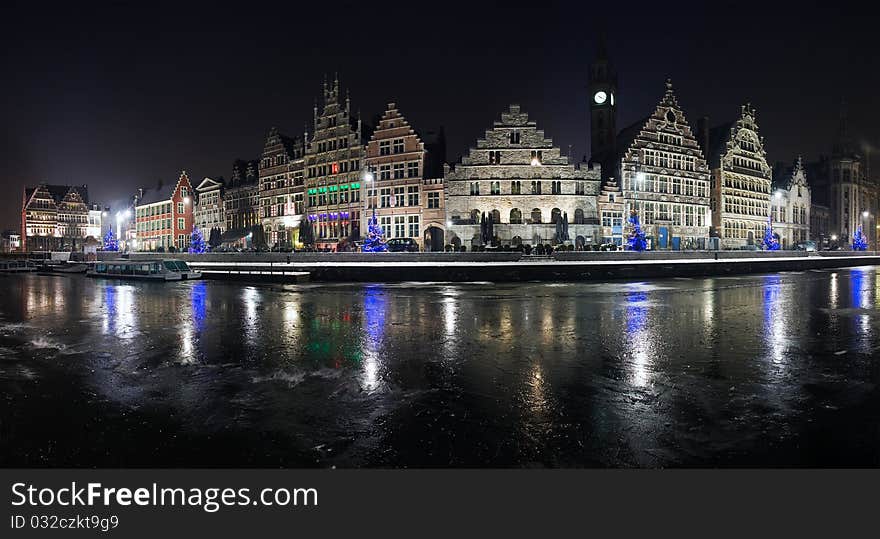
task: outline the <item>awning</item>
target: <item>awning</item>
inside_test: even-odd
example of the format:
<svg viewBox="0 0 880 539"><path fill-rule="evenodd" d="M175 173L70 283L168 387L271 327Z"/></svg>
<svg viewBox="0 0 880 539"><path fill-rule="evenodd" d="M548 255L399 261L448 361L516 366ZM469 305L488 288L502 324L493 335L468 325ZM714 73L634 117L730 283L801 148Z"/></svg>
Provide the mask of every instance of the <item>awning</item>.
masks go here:
<svg viewBox="0 0 880 539"><path fill-rule="evenodd" d="M223 232L220 239L222 243L233 243L239 241L250 233L251 233L251 228L240 228L228 230Z"/></svg>

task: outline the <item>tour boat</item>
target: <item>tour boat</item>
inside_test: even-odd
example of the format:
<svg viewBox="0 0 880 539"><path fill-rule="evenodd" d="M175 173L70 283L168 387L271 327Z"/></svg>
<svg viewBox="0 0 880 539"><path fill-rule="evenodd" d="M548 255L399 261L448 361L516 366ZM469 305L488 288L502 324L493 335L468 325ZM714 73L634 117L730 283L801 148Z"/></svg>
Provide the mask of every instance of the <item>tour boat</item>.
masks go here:
<svg viewBox="0 0 880 539"><path fill-rule="evenodd" d="M0 261L0 273L10 273L33 272L37 270L36 265L29 261L9 260L4 261Z"/></svg>
<svg viewBox="0 0 880 539"><path fill-rule="evenodd" d="M161 260L116 260L96 262L85 274L90 277L136 279L163 281L170 281L188 279L198 279L202 277L201 273L190 268L185 261L174 259L163 259Z"/></svg>

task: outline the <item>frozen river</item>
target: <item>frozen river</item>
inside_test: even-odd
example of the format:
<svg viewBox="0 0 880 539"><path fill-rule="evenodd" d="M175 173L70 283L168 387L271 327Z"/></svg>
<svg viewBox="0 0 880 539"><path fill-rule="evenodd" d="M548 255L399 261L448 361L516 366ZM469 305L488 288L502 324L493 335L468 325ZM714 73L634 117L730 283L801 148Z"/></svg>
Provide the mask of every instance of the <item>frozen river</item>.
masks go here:
<svg viewBox="0 0 880 539"><path fill-rule="evenodd" d="M406 283L390 285L245 285L220 282L136 283L28 275L0 276L0 466L149 466L492 467L851 465L880 465L880 370L877 273L874 267L835 270L716 278L578 284Z"/></svg>

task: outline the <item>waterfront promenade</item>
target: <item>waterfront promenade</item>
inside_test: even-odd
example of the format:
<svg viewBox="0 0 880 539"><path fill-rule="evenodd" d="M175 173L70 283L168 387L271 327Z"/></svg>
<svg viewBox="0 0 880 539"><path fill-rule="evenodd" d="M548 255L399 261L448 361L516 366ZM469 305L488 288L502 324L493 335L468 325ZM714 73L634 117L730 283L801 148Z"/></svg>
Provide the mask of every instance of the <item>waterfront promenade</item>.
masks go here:
<svg viewBox="0 0 880 539"><path fill-rule="evenodd" d="M856 252L844 251L811 253L794 251L761 252L749 251L718 251L713 252L560 252L548 257L529 257L518 252L474 253L240 253L174 254L131 253L130 258L174 257L183 259L204 273L207 278L299 282L307 278L312 281L351 282L386 282L431 281L467 282L478 281L509 282L534 281L573 281L645 278L698 277L822 269L880 264L880 254L873 251ZM101 258L116 258L113 253L102 253Z"/></svg>

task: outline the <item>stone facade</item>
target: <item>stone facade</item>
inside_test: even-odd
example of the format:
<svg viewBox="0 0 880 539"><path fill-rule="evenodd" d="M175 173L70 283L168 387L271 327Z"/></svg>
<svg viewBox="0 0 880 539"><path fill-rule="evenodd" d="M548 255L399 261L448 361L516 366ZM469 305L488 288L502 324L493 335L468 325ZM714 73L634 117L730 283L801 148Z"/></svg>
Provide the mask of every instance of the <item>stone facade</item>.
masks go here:
<svg viewBox="0 0 880 539"><path fill-rule="evenodd" d="M639 214L643 229L652 249L675 248L706 248L711 218L708 166L698 143L674 94L671 83L667 81L665 94L652 114L646 119L622 131L618 138L618 147L622 152L618 174L626 204L625 217L633 208Z"/></svg>
<svg viewBox="0 0 880 539"><path fill-rule="evenodd" d="M448 232L448 242L469 247L480 244L480 221L483 215L492 216L497 242L503 245L557 243L555 221L567 214L569 219L569 235L573 242L587 244L599 242L599 233L596 197L599 191L600 175L598 167L580 168L571 164L527 115L516 105L511 105L469 152L446 176Z"/></svg>
<svg viewBox="0 0 880 539"><path fill-rule="evenodd" d="M142 195L135 206L135 227L137 235L137 243L130 245L131 249L146 251L167 250L172 247L178 250L185 250L189 247L193 224L194 193L186 172L182 171L174 187L169 191L158 188Z"/></svg>
<svg viewBox="0 0 880 539"><path fill-rule="evenodd" d="M760 244L765 230L770 209L772 171L767 161L763 138L759 134L755 110L750 104L742 105L740 116L736 121L715 128L710 131L708 152L704 147L711 172L711 197L712 225L721 240L721 247L725 249L737 249L747 245Z"/></svg>
<svg viewBox="0 0 880 539"><path fill-rule="evenodd" d="M45 250L73 250L82 248L84 239L95 232L94 220L98 218L97 231L101 228L100 213L96 216L90 213L88 202L88 191L86 186L68 186L43 184L33 188L24 188L21 217L21 228L22 250L28 251Z"/></svg>
<svg viewBox="0 0 880 539"><path fill-rule="evenodd" d="M219 228L222 234L226 229L225 209L223 203L223 195L224 183L222 178L214 179L206 177L194 188L196 193L196 202L193 213L194 226L201 230L207 239L212 228Z"/></svg>
<svg viewBox="0 0 880 539"><path fill-rule="evenodd" d="M627 205L622 193L621 189L612 177L604 182L597 200L600 223L600 233L601 243L621 245L625 244L624 231L628 216L626 212Z"/></svg>
<svg viewBox="0 0 880 539"><path fill-rule="evenodd" d="M233 166L232 176L225 189L223 199L226 230L223 241L230 243L243 244L242 239L251 231L252 227L260 223L259 189L258 170L259 165L257 161L236 160Z"/></svg>
<svg viewBox="0 0 880 539"><path fill-rule="evenodd" d="M442 249L445 228L443 186L442 179L426 178L426 148L420 137L398 110L395 103L389 103L369 141L366 146L364 162L368 171L366 186L366 205L370 214L375 211L378 223L383 230L386 239L397 238L413 238L422 250Z"/></svg>
<svg viewBox="0 0 880 539"><path fill-rule="evenodd" d="M813 185L813 201L830 209L830 224L829 237L834 235L841 246L851 245L856 230L861 224L871 246L877 245L877 216L880 209L880 187L876 181L869 177L866 159L849 133L845 108L841 110L839 127L834 142L831 155L822 157L818 162L808 165L807 169Z"/></svg>
<svg viewBox="0 0 880 539"><path fill-rule="evenodd" d="M293 138L283 135L274 126L268 134L260 162L259 179L259 190L261 219L265 231L267 242L270 247L292 247L299 246L299 226L305 208L304 179L304 142L302 138Z"/></svg>
<svg viewBox="0 0 880 539"><path fill-rule="evenodd" d="M774 178L771 215L774 233L779 236L780 245L782 249L789 249L794 248L800 243L811 239L811 191L800 156L793 166L785 170L779 170L779 174Z"/></svg>
<svg viewBox="0 0 880 539"><path fill-rule="evenodd" d="M364 195L362 162L364 151L361 120L352 117L350 111L350 99L340 100L339 82L337 78L331 87L324 83L323 108L319 116L317 103L314 109L314 132L307 140L304 160L306 191L306 215L312 224L316 247L320 249L335 250L340 243L360 237Z"/></svg>

